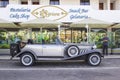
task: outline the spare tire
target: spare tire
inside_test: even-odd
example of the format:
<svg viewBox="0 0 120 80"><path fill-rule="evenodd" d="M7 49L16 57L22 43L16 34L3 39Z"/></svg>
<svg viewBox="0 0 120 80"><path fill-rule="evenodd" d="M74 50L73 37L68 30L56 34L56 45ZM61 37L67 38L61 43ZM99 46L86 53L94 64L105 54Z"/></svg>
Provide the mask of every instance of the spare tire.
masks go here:
<svg viewBox="0 0 120 80"><path fill-rule="evenodd" d="M79 48L77 46L73 45L72 45L68 47L67 50L67 54L69 57L73 57L78 55L79 53Z"/></svg>

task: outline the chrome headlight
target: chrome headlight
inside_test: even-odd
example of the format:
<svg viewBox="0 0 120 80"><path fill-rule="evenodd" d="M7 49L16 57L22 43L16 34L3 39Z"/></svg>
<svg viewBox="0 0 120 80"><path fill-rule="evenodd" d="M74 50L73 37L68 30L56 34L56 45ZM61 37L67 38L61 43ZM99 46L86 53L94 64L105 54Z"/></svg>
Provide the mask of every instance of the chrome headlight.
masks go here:
<svg viewBox="0 0 120 80"><path fill-rule="evenodd" d="M96 49L98 47L95 45L93 45L92 49Z"/></svg>

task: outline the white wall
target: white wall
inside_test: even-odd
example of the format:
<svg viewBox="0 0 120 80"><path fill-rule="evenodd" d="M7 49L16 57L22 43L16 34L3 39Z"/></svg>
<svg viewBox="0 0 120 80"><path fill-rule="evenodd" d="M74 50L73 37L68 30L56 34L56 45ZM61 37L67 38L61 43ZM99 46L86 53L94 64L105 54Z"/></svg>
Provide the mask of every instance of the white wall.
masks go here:
<svg viewBox="0 0 120 80"><path fill-rule="evenodd" d="M40 4L43 5L49 5L49 1L51 0L40 0Z"/></svg>
<svg viewBox="0 0 120 80"><path fill-rule="evenodd" d="M9 0L9 4L20 4L20 0Z"/></svg>
<svg viewBox="0 0 120 80"><path fill-rule="evenodd" d="M80 0L60 0L60 5L80 5Z"/></svg>
<svg viewBox="0 0 120 80"><path fill-rule="evenodd" d="M80 0L60 0L60 5L80 5ZM90 0L90 4L93 9L97 9L98 11L99 7L99 0Z"/></svg>
<svg viewBox="0 0 120 80"><path fill-rule="evenodd" d="M94 9L98 10L99 8L99 0L90 0L90 6Z"/></svg>
<svg viewBox="0 0 120 80"><path fill-rule="evenodd" d="M80 0L60 0L60 5L80 5ZM90 6L94 9L99 10L99 0L90 0ZM120 0L115 0L114 5L115 10L120 10ZM21 2L21 0L9 0L9 4L20 4ZM40 5L49 5L49 1L51 0L38 0L40 1ZM104 3L104 10L107 10L107 0L102 0Z"/></svg>
<svg viewBox="0 0 120 80"><path fill-rule="evenodd" d="M116 0L115 3L115 8L116 10L120 10L120 0Z"/></svg>

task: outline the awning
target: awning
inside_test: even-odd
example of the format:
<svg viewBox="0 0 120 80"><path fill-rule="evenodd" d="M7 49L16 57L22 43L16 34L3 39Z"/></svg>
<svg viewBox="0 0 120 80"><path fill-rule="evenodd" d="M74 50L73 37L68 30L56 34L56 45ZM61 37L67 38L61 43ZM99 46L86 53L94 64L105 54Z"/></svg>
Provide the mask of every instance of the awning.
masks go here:
<svg viewBox="0 0 120 80"><path fill-rule="evenodd" d="M110 28L120 28L120 23L116 23Z"/></svg>
<svg viewBox="0 0 120 80"><path fill-rule="evenodd" d="M57 26L63 23L55 21L42 18L38 18L38 19L31 20L26 22L21 23L20 25L23 27L28 28L28 27L31 28L36 28L45 27L50 28L59 27Z"/></svg>
<svg viewBox="0 0 120 80"><path fill-rule="evenodd" d="M88 27L95 28L105 28L110 26L111 24L112 26L112 23L104 21L91 18L86 18L88 19L83 19L83 20L76 22L74 22L69 26L74 27L85 27L86 24L90 26Z"/></svg>
<svg viewBox="0 0 120 80"><path fill-rule="evenodd" d="M1 19L0 20L0 28L20 28L17 26L12 22Z"/></svg>

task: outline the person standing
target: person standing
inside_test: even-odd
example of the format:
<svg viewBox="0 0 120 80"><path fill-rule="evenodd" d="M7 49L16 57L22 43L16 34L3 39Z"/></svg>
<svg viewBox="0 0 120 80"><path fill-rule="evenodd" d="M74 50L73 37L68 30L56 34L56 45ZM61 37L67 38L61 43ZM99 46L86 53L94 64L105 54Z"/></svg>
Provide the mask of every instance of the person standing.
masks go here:
<svg viewBox="0 0 120 80"><path fill-rule="evenodd" d="M108 51L109 39L107 36L107 34L104 34L102 40L103 44L102 45L103 54L106 55L108 55Z"/></svg>

